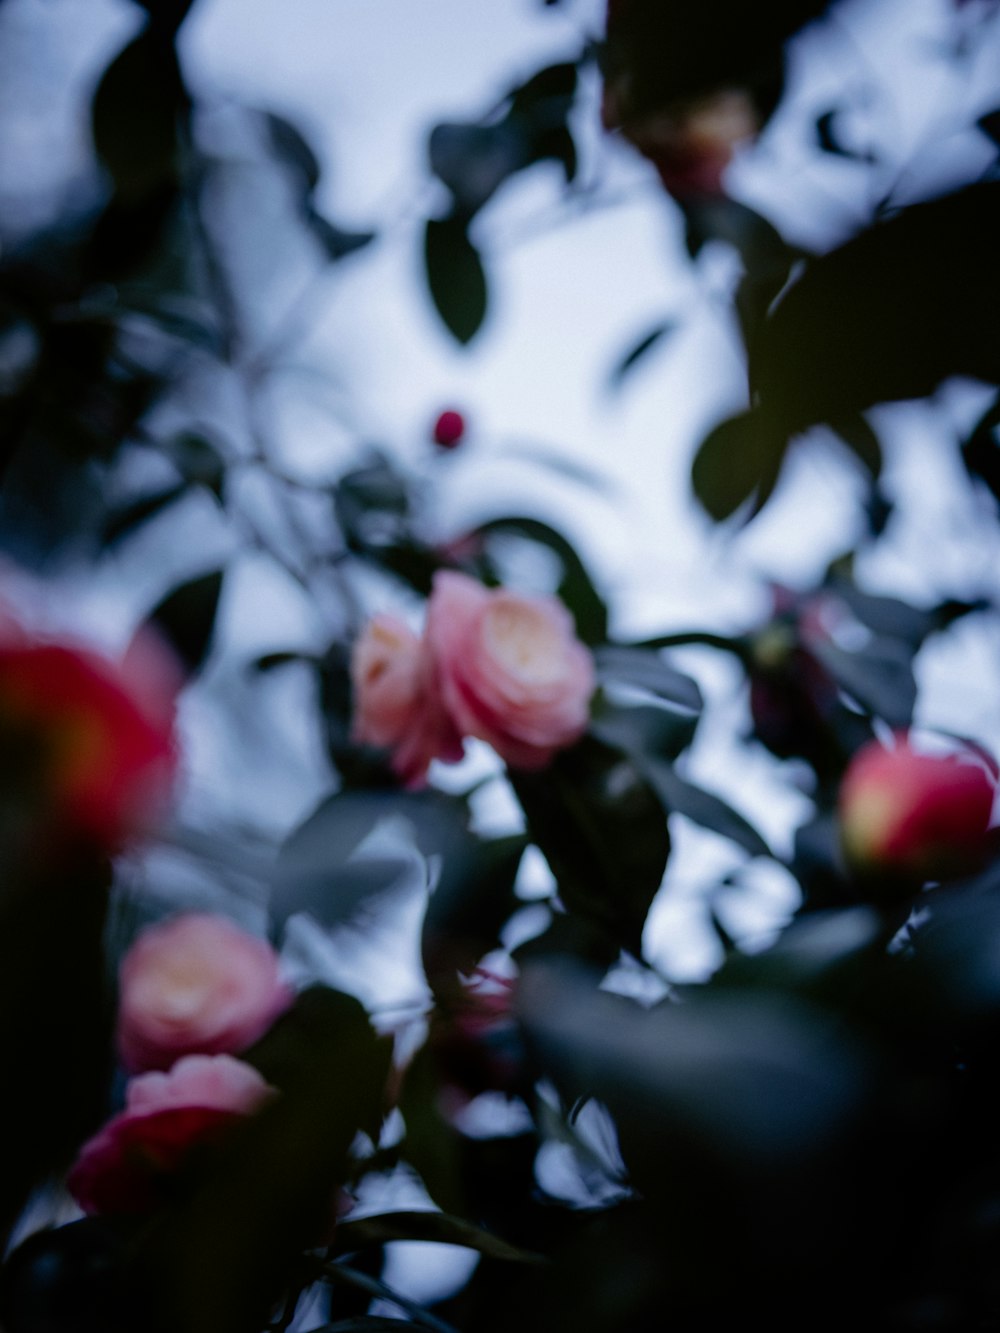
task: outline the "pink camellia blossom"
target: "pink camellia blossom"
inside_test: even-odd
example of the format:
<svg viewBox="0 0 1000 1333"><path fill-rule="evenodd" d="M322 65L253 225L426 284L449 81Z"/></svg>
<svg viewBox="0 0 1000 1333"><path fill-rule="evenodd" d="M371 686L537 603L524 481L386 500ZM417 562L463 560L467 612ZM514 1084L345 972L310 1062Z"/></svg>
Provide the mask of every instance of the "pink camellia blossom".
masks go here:
<svg viewBox="0 0 1000 1333"><path fill-rule="evenodd" d="M144 929L123 959L119 975L120 989L117 1036L122 1061L129 1070L167 1069L183 1055L242 1052L264 1034L294 998L291 988L280 977L277 955L267 941L254 937L223 916L195 912L182 914Z"/></svg>
<svg viewBox="0 0 1000 1333"><path fill-rule="evenodd" d="M173 699L177 684L164 653L156 657L150 645L142 685L136 689L135 663L124 669L77 645L33 641L15 629L4 625L0 645L0 748L6 756L16 756L16 774L0 766L0 784L11 787L20 802L31 801L34 816L89 840L108 852L117 850L162 811L177 767L172 725Z"/></svg>
<svg viewBox="0 0 1000 1333"><path fill-rule="evenodd" d="M424 644L403 622L388 614L378 614L367 625L353 647L351 666L354 708L352 739L357 743L393 749L392 767L409 788L423 785L430 760L438 758L454 762L462 757L462 741L442 706L432 680Z"/></svg>
<svg viewBox="0 0 1000 1333"><path fill-rule="evenodd" d="M126 1088L126 1107L82 1147L67 1180L70 1193L88 1214L124 1214L148 1211L161 1199L165 1182L178 1170L196 1146L218 1141L235 1122L261 1108L276 1093L253 1067L226 1055L193 1055L179 1061L169 1073L151 1072L134 1077Z"/></svg>
<svg viewBox="0 0 1000 1333"><path fill-rule="evenodd" d="M486 740L509 766L532 771L545 767L557 751L577 741L586 729L595 681L593 658L576 636L571 615L561 603L552 597L523 595L503 589L487 589L468 576L454 571L437 572L429 601L425 637L435 682L446 711L460 734Z"/></svg>
<svg viewBox="0 0 1000 1333"><path fill-rule="evenodd" d="M906 735L900 733L891 749L872 741L855 754L842 781L839 799L839 820L844 854L851 868L868 873L880 871L921 879L948 879L975 869L985 853L997 782L974 750L945 754L919 753Z"/></svg>

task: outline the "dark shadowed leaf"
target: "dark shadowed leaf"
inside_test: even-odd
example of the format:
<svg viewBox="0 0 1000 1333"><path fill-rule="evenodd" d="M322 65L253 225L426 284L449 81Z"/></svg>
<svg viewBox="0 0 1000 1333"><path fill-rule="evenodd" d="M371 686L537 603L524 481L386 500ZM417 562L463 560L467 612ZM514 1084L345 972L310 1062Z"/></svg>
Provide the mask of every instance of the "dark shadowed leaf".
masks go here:
<svg viewBox="0 0 1000 1333"><path fill-rule="evenodd" d="M318 158L300 130L286 118L272 112L265 112L264 122L272 150L294 173L300 181L303 193L310 196L320 181L321 170Z"/></svg>
<svg viewBox="0 0 1000 1333"><path fill-rule="evenodd" d="M604 642L607 636L607 609L579 555L565 537L542 521L525 517L503 517L489 521L475 531L487 537L491 534L512 534L526 538L552 550L562 562L563 572L557 593L573 615L578 635L586 643L591 645Z"/></svg>
<svg viewBox="0 0 1000 1333"><path fill-rule="evenodd" d="M686 816L694 822L729 839L753 856L772 856L769 846L757 830L722 798L679 777L671 764L661 759L646 757L636 760L668 809Z"/></svg>
<svg viewBox="0 0 1000 1333"><path fill-rule="evenodd" d="M364 859L351 859L358 848L382 820L394 817L406 820L423 853L441 855L446 865L451 854L459 855L467 837L467 812L463 802L438 792L408 792L397 788L381 790L344 790L322 802L316 811L288 837L278 857L270 906L273 919L278 927L293 913L305 911L326 927L348 921L370 900L392 889L413 865L409 858L392 853Z"/></svg>
<svg viewBox="0 0 1000 1333"><path fill-rule="evenodd" d="M622 645L606 645L597 648L594 654L599 680L603 683L623 682L653 694L665 702L689 711L700 712L703 706L703 697L696 681L664 661L656 651Z"/></svg>
<svg viewBox="0 0 1000 1333"><path fill-rule="evenodd" d="M648 353L677 328L676 322L666 320L658 323L637 340L613 367L608 377L608 387L612 390L620 389L631 371L645 358Z"/></svg>
<svg viewBox="0 0 1000 1333"><path fill-rule="evenodd" d="M615 705L603 700L591 724L591 732L603 741L636 757L647 755L674 760L692 742L699 718L697 713L646 705L625 707Z"/></svg>
<svg viewBox="0 0 1000 1333"><path fill-rule="evenodd" d="M165 1321L182 1333L240 1333L266 1324L268 1311L301 1261L302 1250L322 1243L330 1226L331 1201L347 1174L349 1149L359 1130L377 1135L392 1044L376 1037L362 1008L354 998L319 986L303 993L258 1045L245 1055L281 1095L233 1132L187 1195L159 1213L141 1239L141 1260L160 1297Z"/></svg>
<svg viewBox="0 0 1000 1333"><path fill-rule="evenodd" d="M787 440L773 429L767 416L760 411L751 411L724 421L712 430L699 447L692 464L692 484L695 496L709 516L717 522L727 519L748 502L753 501L751 516L761 509L774 490L787 447Z"/></svg>
<svg viewBox="0 0 1000 1333"><path fill-rule="evenodd" d="M279 651L263 655L253 660L249 665L253 670L263 673L268 673L288 664L303 662L314 664L317 659L310 655L292 651Z"/></svg>
<svg viewBox="0 0 1000 1333"><path fill-rule="evenodd" d="M626 1162L640 1188L666 1188L688 1153L721 1154L744 1169L766 1173L821 1151L855 1114L868 1076L864 1053L846 1030L822 1012L779 993L691 991L680 1004L662 1003L650 1010L597 989L594 978L581 969L549 963L526 966L517 994L518 1013L544 1064L567 1095L594 1094L606 1103L618 1123Z"/></svg>
<svg viewBox="0 0 1000 1333"><path fill-rule="evenodd" d="M833 423L835 432L854 454L875 480L881 475L883 457L881 445L877 435L860 413Z"/></svg>
<svg viewBox="0 0 1000 1333"><path fill-rule="evenodd" d="M151 25L120 52L104 73L92 103L92 131L96 152L112 177L118 194L129 201L149 196L175 175L177 160L179 123L187 107L187 97L170 34Z"/></svg>
<svg viewBox="0 0 1000 1333"><path fill-rule="evenodd" d="M751 350L751 383L761 402L770 408L777 432L785 437L819 421L834 421L879 402L927 395L947 376L962 374L993 382L1000 380L1000 331L995 315L1000 279L1000 252L995 241L1000 222L1000 181L988 181L904 210L810 264L779 302Z"/></svg>
<svg viewBox="0 0 1000 1333"><path fill-rule="evenodd" d="M478 252L468 236L465 224L459 217L444 219L430 219L426 226L424 255L429 289L434 304L446 327L459 343L467 344L480 328L487 312L487 287L485 271Z"/></svg>
<svg viewBox="0 0 1000 1333"><path fill-rule="evenodd" d="M403 1240L441 1243L469 1248L495 1259L518 1262L537 1262L537 1257L506 1242L499 1237L463 1219L443 1213L424 1210L417 1212L394 1212L366 1218L356 1222L342 1222L337 1229L334 1248L336 1253L343 1254L368 1246Z"/></svg>
<svg viewBox="0 0 1000 1333"><path fill-rule="evenodd" d="M102 535L104 546L112 547L132 534L146 522L160 513L186 492L186 483L180 483L168 487L109 513Z"/></svg>
<svg viewBox="0 0 1000 1333"><path fill-rule="evenodd" d="M200 669L210 650L223 578L223 571L218 570L190 581L174 589L154 610L149 617L149 622L168 642L189 674L193 674Z"/></svg>
<svg viewBox="0 0 1000 1333"><path fill-rule="evenodd" d="M998 429L1000 425L1000 396L998 396L980 418L963 444L961 454L963 462L970 476L977 478L985 484L996 499L1000 500L1000 445L998 441Z"/></svg>
<svg viewBox="0 0 1000 1333"><path fill-rule="evenodd" d="M374 231L357 231L347 230L334 224L311 208L307 215L307 222L312 233L320 242L327 256L332 262L336 262L368 246L377 237Z"/></svg>
<svg viewBox="0 0 1000 1333"><path fill-rule="evenodd" d="M1000 107L978 118L976 123L980 130L995 144L1000 148Z"/></svg>
<svg viewBox="0 0 1000 1333"><path fill-rule="evenodd" d="M427 981L436 995L447 995L456 989L459 972L467 974L491 950L498 945L501 929L517 906L513 887L527 842L521 834L488 841L456 828L451 836L448 859L442 862L440 876L429 901L420 944Z"/></svg>
<svg viewBox="0 0 1000 1333"><path fill-rule="evenodd" d="M454 198L456 214L468 221L493 195L500 185L530 161L530 144L523 128L508 119L495 124L443 123L435 126L430 135L428 148L431 171L449 188Z"/></svg>
<svg viewBox="0 0 1000 1333"><path fill-rule="evenodd" d="M871 153L856 150L845 145L840 137L836 122L839 113L837 109L831 109L819 115L815 122L816 140L821 150L829 154L864 163L872 163L875 159Z"/></svg>
<svg viewBox="0 0 1000 1333"><path fill-rule="evenodd" d="M7 801L3 831L4 879L0 894L0 1044L5 1068L16 1072L23 1085L4 1110L8 1134L12 1135L0 1179L0 1237L5 1243L32 1190L53 1174L66 1168L81 1140L95 1131L104 1112L111 1069L111 1001L107 990L103 938L111 877L110 863L87 847L60 856L58 834L39 847L37 833L28 848L21 849L11 830L16 824ZM73 1097L65 1096L66 1080L72 1081Z"/></svg>
<svg viewBox="0 0 1000 1333"><path fill-rule="evenodd" d="M655 792L626 753L590 735L569 750L562 752L544 772L509 774L527 821L529 836L543 852L556 879L560 897L567 909L604 925L622 946L639 956L645 918L663 877L670 846L665 817Z"/></svg>
<svg viewBox="0 0 1000 1333"><path fill-rule="evenodd" d="M827 641L819 641L811 645L814 655L831 674L843 690L865 708L894 727L906 727L910 725L916 700L916 686L913 671L911 650L897 641L884 639L868 645L863 653L849 652Z"/></svg>

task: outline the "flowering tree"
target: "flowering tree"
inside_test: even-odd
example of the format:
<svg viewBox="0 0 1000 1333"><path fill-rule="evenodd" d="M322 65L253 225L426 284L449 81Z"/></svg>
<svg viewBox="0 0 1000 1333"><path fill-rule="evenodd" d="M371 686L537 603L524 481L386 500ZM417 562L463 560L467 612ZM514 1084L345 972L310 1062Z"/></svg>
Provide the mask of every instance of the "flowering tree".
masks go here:
<svg viewBox="0 0 1000 1333"><path fill-rule="evenodd" d="M746 357L747 401L692 445L691 490L705 521L735 535L779 506L795 462L835 434L856 467L861 531L814 585L770 588L767 614L630 635L598 576L554 522L504 510L444 535L418 470L359 436L329 479L308 481L277 460L261 399L285 344L259 334L262 270L246 262L235 184L246 166L322 265L365 264L376 235L335 224L319 205L320 163L300 129L276 113L232 108L229 141L184 76L184 0L146 0L139 27L103 68L88 106L98 170L46 223L13 209L0 257L2 533L11 561L0 625L0 828L4 865L0 1022L11 1113L0 1196L6 1249L0 1312L8 1333L160 1326L190 1333L345 1333L410 1324L436 1330L701 1328L754 1318L776 1328L839 1327L859 1311L884 1328L990 1328L1000 1319L995 1275L998 1036L996 760L975 727L927 726L917 685L926 645L995 621L995 582L917 597L869 579L908 505L882 456L893 403L926 399L991 541L997 486L997 86L981 76L980 53L1000 50L995 5L939 0L936 58L976 104L949 102L949 171L918 170L890 134L858 135L867 96L803 97L842 33L874 7L619 0L578 49L513 84L477 118L439 123L426 137L437 202L419 216L422 279L435 316L457 345L476 345L496 289L482 222L541 163L560 173L563 216L605 203L599 185L579 186L580 142L598 120L650 160L694 273L726 256L725 313ZM282 740L256 725L269 684L297 679L308 707L276 714L322 749L323 800L303 818L241 827L200 796L189 768L236 694L248 768L230 783L263 782ZM102 578L157 526L166 552L185 546L192 500L222 522L229 545L194 577L158 575L115 660L65 630L38 593ZM870 207L819 243L752 175L785 126L862 186ZM239 661L219 627L237 556L250 552L296 588L324 635ZM663 964L652 917L692 827L725 849L726 865L698 901L715 960L696 982ZM748 733L724 742L799 799L796 825L765 839L749 806L697 777L697 748L729 722L709 687L721 671L735 681ZM764 940L736 930L725 906L765 864L795 898ZM449 406L428 427L424 473L467 450L467 418ZM671 354L666 320L617 355L614 387ZM449 1246L425 1298L394 1277L400 1254ZM396 972L413 982L406 1002L378 1003L375 976ZM563 461L563 486L585 485L587 470Z"/></svg>

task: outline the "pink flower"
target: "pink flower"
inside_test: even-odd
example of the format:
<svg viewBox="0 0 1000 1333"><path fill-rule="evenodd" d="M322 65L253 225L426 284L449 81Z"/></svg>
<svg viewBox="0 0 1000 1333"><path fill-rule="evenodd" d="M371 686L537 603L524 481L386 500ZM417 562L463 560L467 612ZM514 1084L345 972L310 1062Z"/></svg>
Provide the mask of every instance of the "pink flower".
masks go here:
<svg viewBox="0 0 1000 1333"><path fill-rule="evenodd" d="M502 589L489 590L461 572L443 571L436 574L429 603L425 637L435 683L446 711L460 734L486 740L511 767L531 770L546 767L557 751L577 741L586 729L595 681L592 656L576 637L570 613L555 598L523 595Z"/></svg>
<svg viewBox="0 0 1000 1333"><path fill-rule="evenodd" d="M389 614L379 614L370 621L354 645L351 666L354 706L352 737L356 743L393 749L393 769L410 788L424 784L429 763L434 757L454 762L462 757L461 739L444 711L430 675L429 664L423 643L405 624Z"/></svg>
<svg viewBox="0 0 1000 1333"><path fill-rule="evenodd" d="M115 850L141 829L165 806L176 764L171 721L174 683L165 660L145 673L142 688L110 662L75 646L34 642L5 626L0 649L0 752L17 758L17 774L0 774L0 783L14 787L19 798L37 804L37 813L109 851Z"/></svg>
<svg viewBox="0 0 1000 1333"><path fill-rule="evenodd" d="M995 780L972 750L944 755L918 753L904 734L898 735L893 749L872 741L853 757L840 787L839 812L842 845L850 866L863 871L882 871L925 879L947 879L974 870L985 852L996 787Z"/></svg>
<svg viewBox="0 0 1000 1333"><path fill-rule="evenodd" d="M168 1069L179 1057L193 1053L216 1054L243 1051L263 1034L292 1001L293 991L279 976L277 955L267 942L247 933L223 916L188 912L143 930L121 963L117 1038L123 1062L131 1070Z"/></svg>
<svg viewBox="0 0 1000 1333"><path fill-rule="evenodd" d="M170 1175L179 1169L196 1146L216 1141L239 1119L258 1110L274 1093L255 1069L227 1055L192 1055L178 1062L169 1074L151 1072L132 1079L126 1089L126 1107L82 1147L68 1178L68 1188L83 1210L93 1215L143 1212L155 1206Z"/></svg>

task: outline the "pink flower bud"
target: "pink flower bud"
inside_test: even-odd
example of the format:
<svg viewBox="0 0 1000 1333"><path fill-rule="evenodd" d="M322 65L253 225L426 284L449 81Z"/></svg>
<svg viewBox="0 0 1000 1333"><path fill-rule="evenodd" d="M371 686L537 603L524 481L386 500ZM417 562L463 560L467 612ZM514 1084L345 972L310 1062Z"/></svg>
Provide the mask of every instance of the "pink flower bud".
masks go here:
<svg viewBox="0 0 1000 1333"><path fill-rule="evenodd" d="M907 737L901 733L892 749L874 741L863 747L852 759L840 787L839 812L842 846L851 868L864 872L881 871L923 880L952 878L975 869L984 856L997 782L972 750L944 755L920 753L913 749Z"/></svg>
<svg viewBox="0 0 1000 1333"><path fill-rule="evenodd" d="M455 410L445 410L440 414L435 423L433 431L433 437L434 443L443 449L449 450L457 447L461 442L465 434L466 424L463 415Z"/></svg>
<svg viewBox="0 0 1000 1333"><path fill-rule="evenodd" d="M194 1147L216 1141L240 1118L256 1111L275 1094L253 1067L226 1055L192 1055L178 1062L168 1074L153 1072L131 1079L126 1090L126 1107L83 1146L68 1177L68 1188L85 1213L114 1214L142 1212L154 1207L169 1176L180 1168Z"/></svg>
<svg viewBox="0 0 1000 1333"><path fill-rule="evenodd" d="M436 574L429 603L425 636L435 681L448 714L460 734L485 739L511 767L531 770L545 767L559 750L578 740L586 729L595 681L592 655L576 637L572 617L555 598L523 595L502 589L489 590L467 576L450 570Z"/></svg>
<svg viewBox="0 0 1000 1333"><path fill-rule="evenodd" d="M183 1055L230 1053L244 1050L265 1033L293 999L293 991L279 976L277 955L267 942L247 933L223 916L188 912L143 930L126 955L120 969L120 993L117 1038L122 1061L131 1070L166 1069Z"/></svg>

